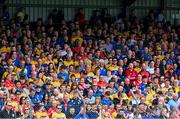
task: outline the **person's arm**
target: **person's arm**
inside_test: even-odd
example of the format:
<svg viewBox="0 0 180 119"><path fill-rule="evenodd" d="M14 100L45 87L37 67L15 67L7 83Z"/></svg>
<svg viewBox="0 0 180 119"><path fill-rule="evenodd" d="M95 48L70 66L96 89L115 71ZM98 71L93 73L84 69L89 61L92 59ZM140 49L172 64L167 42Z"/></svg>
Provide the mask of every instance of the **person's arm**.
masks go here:
<svg viewBox="0 0 180 119"><path fill-rule="evenodd" d="M64 113L64 119L66 119L66 115Z"/></svg>
<svg viewBox="0 0 180 119"><path fill-rule="evenodd" d="M99 117L97 118L102 119L102 113L101 108L99 112Z"/></svg>
<svg viewBox="0 0 180 119"><path fill-rule="evenodd" d="M56 113L53 113L51 118L56 118Z"/></svg>

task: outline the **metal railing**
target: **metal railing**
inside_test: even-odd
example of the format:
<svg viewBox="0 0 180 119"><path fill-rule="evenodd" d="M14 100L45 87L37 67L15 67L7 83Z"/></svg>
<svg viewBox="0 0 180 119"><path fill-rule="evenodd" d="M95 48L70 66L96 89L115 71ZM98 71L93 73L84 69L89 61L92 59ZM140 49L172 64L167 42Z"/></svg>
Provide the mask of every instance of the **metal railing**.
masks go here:
<svg viewBox="0 0 180 119"><path fill-rule="evenodd" d="M32 119L33 115L32 110L33 110L33 106L31 100L29 96L25 90L26 89L23 89L23 93L25 93L28 100L29 100L30 104L30 111L29 116L30 114L30 119Z"/></svg>
<svg viewBox="0 0 180 119"><path fill-rule="evenodd" d="M137 98L132 90L129 91L133 94L132 95L136 102L136 119L138 119L139 113L138 108L139 110L139 104Z"/></svg>
<svg viewBox="0 0 180 119"><path fill-rule="evenodd" d="M84 113L83 115L84 119L85 119L86 115L86 104L84 99L82 95L78 89L77 90L78 94L81 99L83 103L83 107Z"/></svg>

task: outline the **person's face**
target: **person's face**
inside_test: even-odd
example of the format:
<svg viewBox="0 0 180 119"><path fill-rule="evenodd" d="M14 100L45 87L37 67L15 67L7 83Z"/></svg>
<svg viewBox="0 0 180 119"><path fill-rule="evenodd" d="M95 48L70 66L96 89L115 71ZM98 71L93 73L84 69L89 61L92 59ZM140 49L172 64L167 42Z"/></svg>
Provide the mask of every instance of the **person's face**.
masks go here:
<svg viewBox="0 0 180 119"><path fill-rule="evenodd" d="M64 100L67 101L69 100L69 97L66 93L64 96Z"/></svg>
<svg viewBox="0 0 180 119"><path fill-rule="evenodd" d="M61 86L61 92L63 92L67 89L66 88L63 84L63 86Z"/></svg>
<svg viewBox="0 0 180 119"><path fill-rule="evenodd" d="M32 97L33 96L35 95L35 91L31 91L30 93Z"/></svg>
<svg viewBox="0 0 180 119"><path fill-rule="evenodd" d="M126 85L130 84L130 80L128 79L126 79L125 82Z"/></svg>
<svg viewBox="0 0 180 119"><path fill-rule="evenodd" d="M5 78L10 81L12 80L12 76L10 75L9 75Z"/></svg>
<svg viewBox="0 0 180 119"><path fill-rule="evenodd" d="M31 60L30 58L27 58L26 61L27 64L30 64Z"/></svg>
<svg viewBox="0 0 180 119"><path fill-rule="evenodd" d="M178 95L175 94L173 97L174 100L177 100L178 99Z"/></svg>
<svg viewBox="0 0 180 119"><path fill-rule="evenodd" d="M21 85L21 84L19 81L16 85L19 89Z"/></svg>
<svg viewBox="0 0 180 119"><path fill-rule="evenodd" d="M89 72L90 72L91 68L90 66L86 66L86 71Z"/></svg>
<svg viewBox="0 0 180 119"><path fill-rule="evenodd" d="M0 98L4 98L3 97L4 92L2 91L0 91Z"/></svg>
<svg viewBox="0 0 180 119"><path fill-rule="evenodd" d="M142 97L141 100L142 103L145 103L146 100L145 97Z"/></svg>
<svg viewBox="0 0 180 119"><path fill-rule="evenodd" d="M47 94L45 96L46 101L47 99L48 101L48 97L49 98Z"/></svg>
<svg viewBox="0 0 180 119"><path fill-rule="evenodd" d="M62 108L61 107L57 107L57 111L59 114L62 110Z"/></svg>
<svg viewBox="0 0 180 119"><path fill-rule="evenodd" d="M54 91L54 95L57 96L59 94L59 90L55 89Z"/></svg>
<svg viewBox="0 0 180 119"><path fill-rule="evenodd" d="M130 70L131 69L133 69L133 64L131 62L129 65Z"/></svg>
<svg viewBox="0 0 180 119"><path fill-rule="evenodd" d="M113 62L114 65L118 64L117 63L117 59L114 59Z"/></svg>
<svg viewBox="0 0 180 119"><path fill-rule="evenodd" d="M20 98L21 97L21 93L17 93L17 97Z"/></svg>
<svg viewBox="0 0 180 119"><path fill-rule="evenodd" d="M107 76L111 76L111 71L107 71Z"/></svg>
<svg viewBox="0 0 180 119"><path fill-rule="evenodd" d="M178 119L179 117L176 113L172 113L170 116L170 119Z"/></svg>
<svg viewBox="0 0 180 119"><path fill-rule="evenodd" d="M67 86L66 89L67 92L70 92L71 91L71 87L69 86Z"/></svg>
<svg viewBox="0 0 180 119"><path fill-rule="evenodd" d="M27 109L25 109L25 114L29 114L30 111L29 108Z"/></svg>
<svg viewBox="0 0 180 119"><path fill-rule="evenodd" d="M57 102L55 101L52 102L52 107L56 107L57 106Z"/></svg>
<svg viewBox="0 0 180 119"><path fill-rule="evenodd" d="M11 65L8 69L8 72L11 72L9 73L13 72L14 69Z"/></svg>
<svg viewBox="0 0 180 119"><path fill-rule="evenodd" d="M161 82L165 81L164 80L164 76L161 76L160 79Z"/></svg>
<svg viewBox="0 0 180 119"><path fill-rule="evenodd" d="M127 106L123 105L122 108L122 109L127 110Z"/></svg>
<svg viewBox="0 0 180 119"><path fill-rule="evenodd" d="M92 105L92 109L93 111L97 111L97 106L96 105Z"/></svg>
<svg viewBox="0 0 180 119"><path fill-rule="evenodd" d="M144 62L142 65L142 69L146 69L146 64Z"/></svg>
<svg viewBox="0 0 180 119"><path fill-rule="evenodd" d="M117 103L116 108L117 111L121 109L121 105L119 103L118 105Z"/></svg>
<svg viewBox="0 0 180 119"><path fill-rule="evenodd" d="M100 66L103 67L104 66L104 62L100 62Z"/></svg>
<svg viewBox="0 0 180 119"><path fill-rule="evenodd" d="M25 65L25 61L21 61L20 65L23 67Z"/></svg>
<svg viewBox="0 0 180 119"><path fill-rule="evenodd" d="M10 103L7 103L6 109L9 110L11 110L12 106Z"/></svg>
<svg viewBox="0 0 180 119"><path fill-rule="evenodd" d="M114 109L114 104L111 104L109 108L112 109Z"/></svg>
<svg viewBox="0 0 180 119"><path fill-rule="evenodd" d="M70 114L75 114L75 109L73 108L70 109Z"/></svg>
<svg viewBox="0 0 180 119"><path fill-rule="evenodd" d="M37 92L41 92L41 88L39 86L36 90Z"/></svg>
<svg viewBox="0 0 180 119"><path fill-rule="evenodd" d="M75 99L78 98L78 93L74 93L73 96Z"/></svg>
<svg viewBox="0 0 180 119"><path fill-rule="evenodd" d="M51 85L47 84L46 85L46 89L50 89L51 87Z"/></svg>
<svg viewBox="0 0 180 119"><path fill-rule="evenodd" d="M142 76L140 75L138 75L137 79L138 77L138 81L142 81Z"/></svg>
<svg viewBox="0 0 180 119"><path fill-rule="evenodd" d="M5 85L5 81L3 80L1 80L1 86L4 86Z"/></svg>
<svg viewBox="0 0 180 119"><path fill-rule="evenodd" d="M166 116L167 112L166 108L165 110L164 108L161 113L162 113L163 116Z"/></svg>
<svg viewBox="0 0 180 119"><path fill-rule="evenodd" d="M144 50L145 53L148 53L148 49L147 46Z"/></svg>
<svg viewBox="0 0 180 119"><path fill-rule="evenodd" d="M161 108L163 107L163 102L158 102L158 107Z"/></svg>
<svg viewBox="0 0 180 119"><path fill-rule="evenodd" d="M89 90L88 95L91 96L92 96L93 92L92 90Z"/></svg>
<svg viewBox="0 0 180 119"><path fill-rule="evenodd" d="M170 83L169 81L166 81L165 84L166 87L169 87Z"/></svg>
<svg viewBox="0 0 180 119"><path fill-rule="evenodd" d="M150 67L154 67L154 62L151 62L150 65Z"/></svg>
<svg viewBox="0 0 180 119"><path fill-rule="evenodd" d="M104 77L100 77L99 80L99 81L104 82Z"/></svg>
<svg viewBox="0 0 180 119"><path fill-rule="evenodd" d="M173 82L174 86L178 86L178 80L176 78Z"/></svg>
<svg viewBox="0 0 180 119"><path fill-rule="evenodd" d="M171 52L170 56L173 58L174 58L174 52Z"/></svg>
<svg viewBox="0 0 180 119"><path fill-rule="evenodd" d="M118 89L119 92L122 92L123 91L123 87L121 86L119 86Z"/></svg>
<svg viewBox="0 0 180 119"><path fill-rule="evenodd" d="M93 90L97 90L98 86L97 88L97 85L93 85Z"/></svg>
<svg viewBox="0 0 180 119"><path fill-rule="evenodd" d="M170 89L169 92L172 96L174 92L173 89Z"/></svg>
<svg viewBox="0 0 180 119"><path fill-rule="evenodd" d="M53 102L55 99L55 97L53 96L50 97L50 102Z"/></svg>
<svg viewBox="0 0 180 119"><path fill-rule="evenodd" d="M112 64L112 59L109 59L109 64Z"/></svg>
<svg viewBox="0 0 180 119"><path fill-rule="evenodd" d="M91 105L87 105L87 110L90 111L91 109Z"/></svg>

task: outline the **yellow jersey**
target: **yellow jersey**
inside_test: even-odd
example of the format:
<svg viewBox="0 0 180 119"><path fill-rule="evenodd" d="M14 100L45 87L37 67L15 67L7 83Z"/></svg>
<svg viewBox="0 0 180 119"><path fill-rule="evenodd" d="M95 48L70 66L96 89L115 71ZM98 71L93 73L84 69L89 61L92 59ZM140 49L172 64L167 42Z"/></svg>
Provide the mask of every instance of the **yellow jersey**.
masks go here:
<svg viewBox="0 0 180 119"><path fill-rule="evenodd" d="M66 115L63 113L58 113L56 112L52 114L52 118L55 119L61 118L62 119L66 119Z"/></svg>

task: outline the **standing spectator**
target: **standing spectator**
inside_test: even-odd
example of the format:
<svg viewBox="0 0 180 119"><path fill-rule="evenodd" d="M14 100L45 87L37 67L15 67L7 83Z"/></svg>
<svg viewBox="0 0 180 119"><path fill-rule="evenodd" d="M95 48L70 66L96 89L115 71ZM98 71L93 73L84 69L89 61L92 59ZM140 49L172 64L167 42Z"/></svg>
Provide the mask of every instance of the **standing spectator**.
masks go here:
<svg viewBox="0 0 180 119"><path fill-rule="evenodd" d="M78 11L75 16L75 21L78 21L80 25L84 25L86 21L85 22L85 17L84 12L82 8L79 8Z"/></svg>
<svg viewBox="0 0 180 119"><path fill-rule="evenodd" d="M78 97L78 92L76 91L73 92L73 97L72 98L69 102L70 107L74 107L75 109L76 114L78 114L83 103L82 104L82 100Z"/></svg>
<svg viewBox="0 0 180 119"><path fill-rule="evenodd" d="M134 70L133 65L134 64L130 63L126 71L125 72L126 75L129 79L131 84L134 84L136 80L137 75L138 73Z"/></svg>
<svg viewBox="0 0 180 119"><path fill-rule="evenodd" d="M89 116L88 116L83 108L82 107L79 113L79 115L78 113L75 117L75 119L89 119Z"/></svg>
<svg viewBox="0 0 180 119"><path fill-rule="evenodd" d="M72 109L71 107L68 115L67 113L67 118L75 118L75 110L72 106Z"/></svg>
<svg viewBox="0 0 180 119"><path fill-rule="evenodd" d="M14 111L12 111L12 106L10 102L7 102L5 105L5 109L0 112L0 118L16 118L16 115Z"/></svg>

